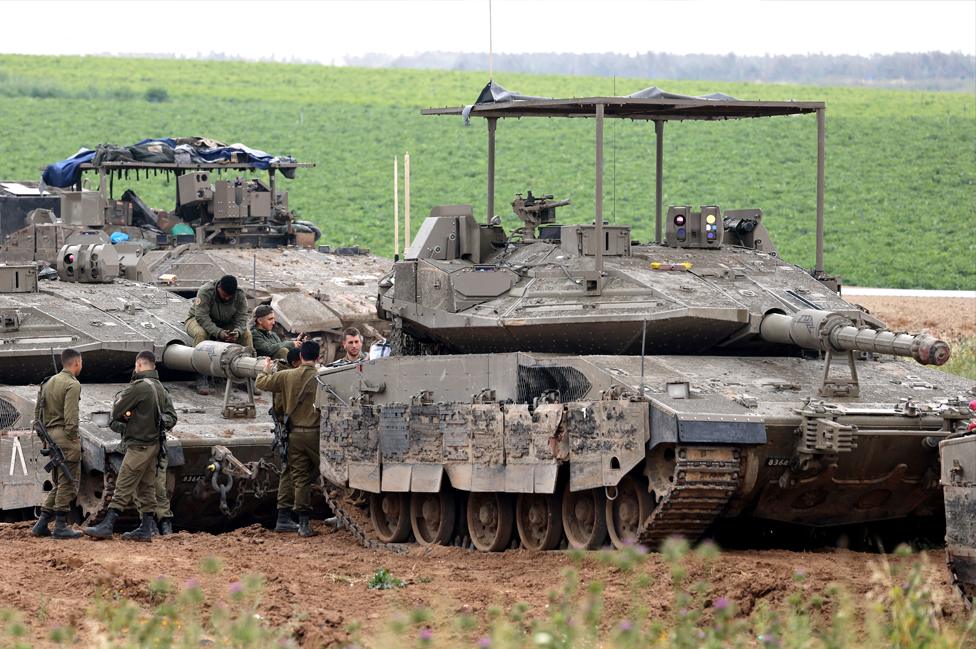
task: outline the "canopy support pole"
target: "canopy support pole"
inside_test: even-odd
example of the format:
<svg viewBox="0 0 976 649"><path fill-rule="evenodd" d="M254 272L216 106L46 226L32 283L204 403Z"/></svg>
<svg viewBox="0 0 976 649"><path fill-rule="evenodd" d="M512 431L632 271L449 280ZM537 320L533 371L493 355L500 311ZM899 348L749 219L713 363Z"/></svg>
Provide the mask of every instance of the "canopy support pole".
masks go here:
<svg viewBox="0 0 976 649"><path fill-rule="evenodd" d="M819 278L825 275L824 266L824 187L825 179L824 175L825 163L825 110L821 108L816 111L817 123L817 173L816 206L816 258L814 272L814 276Z"/></svg>
<svg viewBox="0 0 976 649"><path fill-rule="evenodd" d="M487 118L488 134L488 157L487 192L487 211L486 224L490 224L494 214L495 174L495 138L497 118L493 117Z"/></svg>
<svg viewBox="0 0 976 649"><path fill-rule="evenodd" d="M664 120L655 120L656 157L655 164L655 242L659 244L662 240L662 216L663 194L663 152Z"/></svg>
<svg viewBox="0 0 976 649"><path fill-rule="evenodd" d="M603 166L604 126L604 104L597 104L595 118L596 127L595 180L595 229L594 233L596 285L594 289L598 292L602 289L603 281L603 253L604 245L603 222Z"/></svg>

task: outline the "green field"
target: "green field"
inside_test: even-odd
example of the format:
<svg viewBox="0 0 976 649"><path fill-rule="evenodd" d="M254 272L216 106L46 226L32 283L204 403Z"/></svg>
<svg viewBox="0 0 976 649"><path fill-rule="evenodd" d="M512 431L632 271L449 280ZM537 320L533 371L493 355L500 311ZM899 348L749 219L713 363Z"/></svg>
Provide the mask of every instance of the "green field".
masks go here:
<svg viewBox="0 0 976 649"><path fill-rule="evenodd" d="M472 203L478 216L485 213L485 128L482 120L465 129L458 117L420 117L419 108L471 103L487 80L484 73L359 69L294 64L17 56L0 56L0 179L37 178L40 166L104 142L126 145L145 137L205 135L319 163L290 184L290 203L300 215L322 225L328 244L363 244L384 255L392 254L392 158L410 152L412 171L412 224L415 231L432 204ZM617 95L652 85L691 95L719 91L744 99L827 101L826 267L850 284L913 288L976 289L976 99L970 94L652 80L617 79ZM783 257L809 267L814 257L816 127L813 115L726 123L669 123L665 139L665 204L717 204L725 208L761 207ZM499 125L496 212L505 213L516 192L530 189L574 200L562 213L562 221L593 219L592 121L523 120ZM635 225L635 239L648 240L653 228L653 127L643 123L611 122L606 133L605 216ZM561 97L612 93L613 79L505 74L497 82L529 94ZM171 207L174 188L160 182L138 185L139 193L156 207ZM146 100L150 90L167 97L163 102Z"/></svg>

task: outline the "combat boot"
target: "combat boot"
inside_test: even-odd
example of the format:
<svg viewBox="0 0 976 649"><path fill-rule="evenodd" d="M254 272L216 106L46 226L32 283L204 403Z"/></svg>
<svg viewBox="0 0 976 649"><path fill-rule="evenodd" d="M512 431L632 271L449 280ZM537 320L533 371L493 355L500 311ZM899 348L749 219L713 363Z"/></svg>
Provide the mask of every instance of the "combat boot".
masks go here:
<svg viewBox="0 0 976 649"><path fill-rule="evenodd" d="M47 511L42 511L37 521L31 530L31 535L35 537L44 537L52 535L49 529L49 525L52 517L52 513Z"/></svg>
<svg viewBox="0 0 976 649"><path fill-rule="evenodd" d="M156 521L154 517L151 526L151 536L155 537L156 536L160 535L160 531Z"/></svg>
<svg viewBox="0 0 976 649"><path fill-rule="evenodd" d="M311 528L310 525L309 515L305 514L301 514L299 517L298 532L300 536L307 537L316 536L318 533Z"/></svg>
<svg viewBox="0 0 976 649"><path fill-rule="evenodd" d="M274 531L280 533L299 532L299 526L293 521L290 509L278 509L278 515Z"/></svg>
<svg viewBox="0 0 976 649"><path fill-rule="evenodd" d="M153 514L143 514L140 526L133 530L123 534L122 537L125 540L144 542L152 542Z"/></svg>
<svg viewBox="0 0 976 649"><path fill-rule="evenodd" d="M173 529L172 518L168 517L167 518L163 518L159 521L158 532L160 536L164 536L173 534Z"/></svg>
<svg viewBox="0 0 976 649"><path fill-rule="evenodd" d="M67 512L57 512L55 515L55 526L52 533L53 538L62 540L69 539L78 539L82 534L68 526L67 521Z"/></svg>
<svg viewBox="0 0 976 649"><path fill-rule="evenodd" d="M109 509L105 517L102 522L95 526L83 528L83 533L94 538L103 539L111 539L113 535L114 526L119 514L118 510L114 509Z"/></svg>
<svg viewBox="0 0 976 649"><path fill-rule="evenodd" d="M198 374L196 381L196 392L201 395L210 395L210 388L209 381L207 376L203 374Z"/></svg>

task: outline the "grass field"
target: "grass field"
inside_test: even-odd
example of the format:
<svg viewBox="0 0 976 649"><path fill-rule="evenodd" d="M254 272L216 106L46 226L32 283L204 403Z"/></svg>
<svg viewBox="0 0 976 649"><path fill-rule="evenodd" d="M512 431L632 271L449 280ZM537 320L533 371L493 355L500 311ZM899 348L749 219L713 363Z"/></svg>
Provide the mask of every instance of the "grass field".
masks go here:
<svg viewBox="0 0 976 649"><path fill-rule="evenodd" d="M127 144L148 136L205 135L319 163L289 186L291 207L323 226L326 243L360 243L385 256L392 252L392 159L405 151L411 152L413 230L433 204L471 203L480 217L485 211L485 127L481 120L464 129L459 118L420 117L420 107L469 104L487 81L484 73L359 69L263 63L12 56L0 56L0 178L37 178L41 166L103 142ZM524 93L551 96L582 96L629 92L654 84L681 93L724 92L743 99L827 101L826 266L850 284L902 287L976 289L976 100L969 94L721 83L517 75L505 75L495 81ZM668 125L665 137L665 204L717 204L726 208L761 207L782 255L808 267L814 258L816 128L813 116L722 123ZM499 125L496 212L505 214L515 193L530 189L573 199L562 221L593 219L593 121L522 120ZM635 226L635 238L647 240L653 228L653 125L614 121L606 131L605 216ZM154 206L171 207L174 188L159 182L138 184L137 191Z"/></svg>

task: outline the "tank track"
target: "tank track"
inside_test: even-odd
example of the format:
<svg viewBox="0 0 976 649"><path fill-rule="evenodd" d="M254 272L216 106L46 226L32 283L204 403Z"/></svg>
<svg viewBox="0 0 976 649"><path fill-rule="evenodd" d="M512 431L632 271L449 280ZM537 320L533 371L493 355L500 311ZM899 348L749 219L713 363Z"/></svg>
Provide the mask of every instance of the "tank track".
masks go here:
<svg viewBox="0 0 976 649"><path fill-rule="evenodd" d="M741 454L738 449L727 447L677 447L676 452L676 464L672 477L672 484L669 490L661 496L659 502L651 514L645 521L639 534L639 543L654 548L670 536L679 536L692 540L698 539L721 513L736 492L741 472Z"/></svg>
<svg viewBox="0 0 976 649"><path fill-rule="evenodd" d="M351 509L344 508L343 504L346 499L346 489L335 485L323 479L322 492L327 504L336 518L337 528L346 528L363 548L375 550L385 550L401 554L409 553L409 546L402 544L383 543L370 537L366 530L366 524L361 524L357 519L356 515L351 513Z"/></svg>
<svg viewBox="0 0 976 649"><path fill-rule="evenodd" d="M976 583L967 581L959 576L963 569L963 557L955 557L951 549L947 547L946 552L946 562L952 585L957 592L961 595L965 608L971 611L976 609Z"/></svg>

